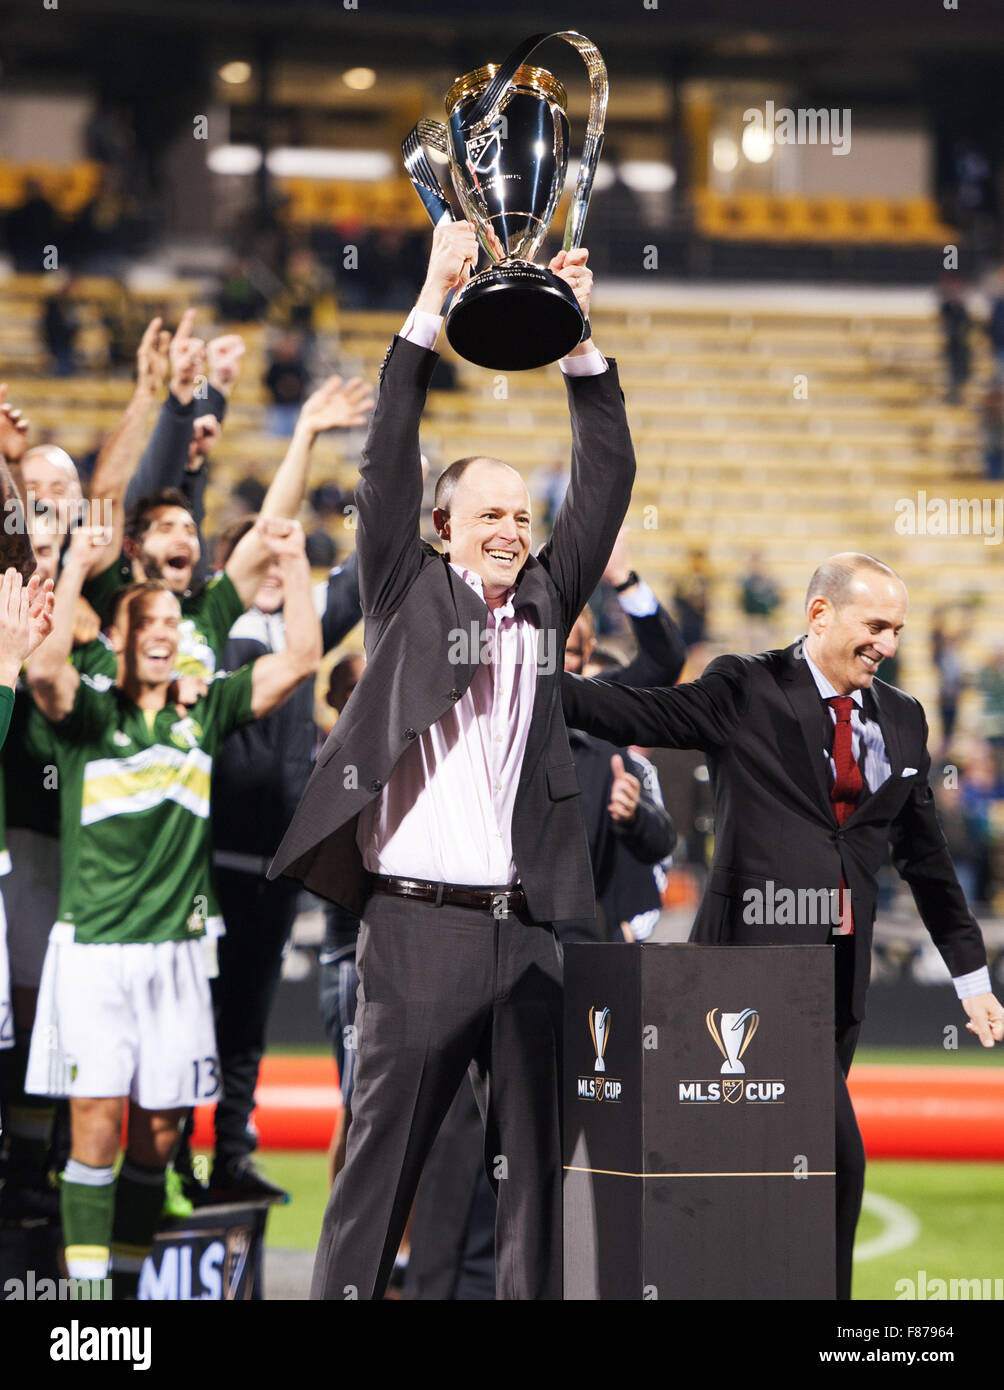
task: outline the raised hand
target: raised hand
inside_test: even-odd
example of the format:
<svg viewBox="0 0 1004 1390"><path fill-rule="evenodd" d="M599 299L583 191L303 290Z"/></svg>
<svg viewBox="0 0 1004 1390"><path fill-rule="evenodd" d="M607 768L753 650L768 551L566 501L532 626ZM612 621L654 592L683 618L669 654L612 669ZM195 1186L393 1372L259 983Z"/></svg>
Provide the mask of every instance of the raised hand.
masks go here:
<svg viewBox="0 0 1004 1390"><path fill-rule="evenodd" d="M255 524L255 529L274 560L281 562L306 558L305 535L302 527L298 521L281 518L259 517Z"/></svg>
<svg viewBox="0 0 1004 1390"><path fill-rule="evenodd" d="M315 434L334 428L349 428L365 424L367 415L373 406L374 398L372 388L360 378L356 377L346 382L338 375L330 376L303 404L298 422Z"/></svg>
<svg viewBox="0 0 1004 1390"><path fill-rule="evenodd" d="M623 823L630 823L634 821L640 797L641 782L626 770L622 757L618 754L614 754L611 759L611 767L613 774L613 781L607 810L613 820Z"/></svg>
<svg viewBox="0 0 1004 1390"><path fill-rule="evenodd" d="M7 402L7 383L0 383L0 452L8 463L14 464L19 463L28 446L27 437L30 421L22 416L21 411L14 408Z"/></svg>
<svg viewBox="0 0 1004 1390"><path fill-rule="evenodd" d="M170 389L181 404L188 404L194 397L196 378L204 374L206 365L206 343L201 339L190 336L195 316L195 309L187 309L183 315L169 348L169 355L171 372Z"/></svg>
<svg viewBox="0 0 1004 1390"><path fill-rule="evenodd" d="M78 565L84 574L89 574L97 565L111 541L111 528L99 526L80 526L71 532L65 563Z"/></svg>
<svg viewBox="0 0 1004 1390"><path fill-rule="evenodd" d="M561 250L549 263L548 268L559 278L568 283L573 292L584 318L588 319L591 293L593 285L593 275L586 265L589 253L586 248L580 247L568 252Z"/></svg>
<svg viewBox="0 0 1004 1390"><path fill-rule="evenodd" d="M465 283L477 262L478 254L478 241L472 224L466 221L439 224L435 229L427 274L417 307L424 311L440 314L445 296L453 289Z"/></svg>
<svg viewBox="0 0 1004 1390"><path fill-rule="evenodd" d="M242 358L246 350L244 340L237 334L225 334L209 340L207 351L209 383L228 398L239 375Z"/></svg>
<svg viewBox="0 0 1004 1390"><path fill-rule="evenodd" d="M21 667L52 630L53 596L52 580L41 581L37 573L24 585L20 572L13 568L8 568L0 580L0 682L13 688Z"/></svg>
<svg viewBox="0 0 1004 1390"><path fill-rule="evenodd" d="M163 320L159 316L154 318L146 328L137 350L137 389L144 391L152 397L159 396L163 389L168 370L171 335L163 326Z"/></svg>
<svg viewBox="0 0 1004 1390"><path fill-rule="evenodd" d="M220 423L214 415L208 414L199 417L193 422L192 438L189 444L188 456L185 466L186 471L191 473L198 472L204 464L209 453L221 436L222 430Z"/></svg>

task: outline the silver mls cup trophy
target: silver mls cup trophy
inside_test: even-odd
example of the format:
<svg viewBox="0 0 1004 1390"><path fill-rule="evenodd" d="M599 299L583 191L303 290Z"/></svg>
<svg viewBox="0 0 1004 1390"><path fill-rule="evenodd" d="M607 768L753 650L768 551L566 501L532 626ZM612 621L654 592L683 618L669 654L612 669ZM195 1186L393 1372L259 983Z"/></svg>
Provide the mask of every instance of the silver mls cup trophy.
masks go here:
<svg viewBox="0 0 1004 1390"><path fill-rule="evenodd" d="M563 242L566 251L579 247L602 142L608 91L607 69L597 48L582 33L565 31L528 37L499 65L489 64L455 80L445 99L448 123L420 120L402 144L406 169L433 223L454 219L453 207L440 176L448 168L459 215L470 221L493 264L473 277L456 293L446 321L448 341L461 356L485 368L516 371L543 366L567 354L583 337L585 321L568 284L534 262L549 230L565 185L569 137L566 89L549 71L525 63L532 51L549 38L563 38L580 52L590 77L590 103L587 127Z"/></svg>

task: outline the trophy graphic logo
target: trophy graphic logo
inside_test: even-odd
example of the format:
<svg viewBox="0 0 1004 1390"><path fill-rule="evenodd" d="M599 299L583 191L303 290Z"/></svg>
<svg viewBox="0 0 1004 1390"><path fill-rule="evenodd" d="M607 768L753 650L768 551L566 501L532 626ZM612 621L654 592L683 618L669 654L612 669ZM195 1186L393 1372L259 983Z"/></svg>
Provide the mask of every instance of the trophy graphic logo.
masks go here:
<svg viewBox="0 0 1004 1390"><path fill-rule="evenodd" d="M405 168L434 226L459 216L471 222L492 265L469 279L456 293L446 321L447 338L460 356L492 370L522 370L541 366L565 356L584 336L585 320L569 284L535 262L550 229L565 186L569 140L566 88L548 71L525 61L546 39L561 38L577 50L585 63L590 83L589 115L562 243L566 252L579 247L602 143L609 87L605 63L593 42L574 30L528 37L500 65L488 64L455 80L445 97L447 124L423 118L414 127L402 144Z"/></svg>
<svg viewBox="0 0 1004 1390"><path fill-rule="evenodd" d="M610 1021L610 1008L596 1006L589 1009L589 1027L595 1054L594 1073L602 1073L606 1071L604 1055L609 1039L611 1026Z"/></svg>
<svg viewBox="0 0 1004 1390"><path fill-rule="evenodd" d="M758 1027L759 1015L755 1009L746 1009L739 1013L720 1013L720 1022L716 1023L715 1016L719 1011L717 1007L710 1010L706 1016L706 1023L709 1031L725 1060L720 1070L723 1076L740 1076L745 1074L745 1068L741 1060ZM727 1095L725 1099L732 1099L732 1095Z"/></svg>

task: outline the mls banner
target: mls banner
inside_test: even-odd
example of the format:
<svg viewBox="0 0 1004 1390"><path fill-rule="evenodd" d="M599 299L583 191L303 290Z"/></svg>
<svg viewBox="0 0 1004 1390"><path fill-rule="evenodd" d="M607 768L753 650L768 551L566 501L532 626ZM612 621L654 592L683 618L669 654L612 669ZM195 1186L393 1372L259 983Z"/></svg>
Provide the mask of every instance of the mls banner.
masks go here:
<svg viewBox="0 0 1004 1390"><path fill-rule="evenodd" d="M834 1295L834 1076L832 948L827 946L713 946L652 943L629 948L618 945L569 945L565 951L564 1120L565 1298L570 1299L832 1299Z"/></svg>

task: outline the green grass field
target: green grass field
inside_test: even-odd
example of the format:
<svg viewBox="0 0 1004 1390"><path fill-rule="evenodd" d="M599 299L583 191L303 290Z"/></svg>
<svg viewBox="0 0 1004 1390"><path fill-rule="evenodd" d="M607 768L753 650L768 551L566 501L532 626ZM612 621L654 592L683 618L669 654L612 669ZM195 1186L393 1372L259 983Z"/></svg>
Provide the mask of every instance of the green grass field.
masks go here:
<svg viewBox="0 0 1004 1390"><path fill-rule="evenodd" d="M867 1167L866 1202L871 1195L897 1204L918 1222L917 1235L901 1247L855 1263L854 1292L855 1299L896 1300L896 1282L907 1278L917 1281L919 1271L926 1271L926 1279L1004 1278L1004 1174L999 1164L875 1160ZM325 1154L269 1150L260 1155L267 1174L293 1194L290 1206L273 1209L268 1222L268 1245L275 1248L314 1250L327 1197ZM922 1065L1001 1065L1000 1054L965 1044L957 1051L902 1049L860 1049L856 1063L910 1063ZM859 1226L857 1248L864 1249L885 1234L892 1240L904 1218L886 1205L881 1216L866 1207Z"/></svg>

